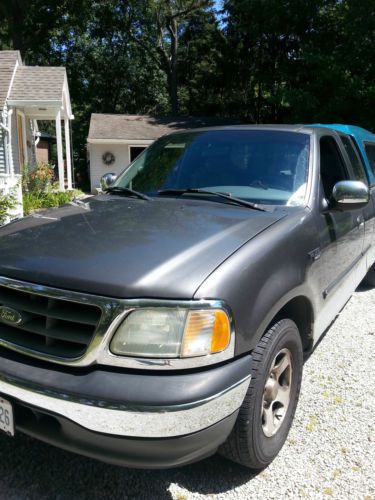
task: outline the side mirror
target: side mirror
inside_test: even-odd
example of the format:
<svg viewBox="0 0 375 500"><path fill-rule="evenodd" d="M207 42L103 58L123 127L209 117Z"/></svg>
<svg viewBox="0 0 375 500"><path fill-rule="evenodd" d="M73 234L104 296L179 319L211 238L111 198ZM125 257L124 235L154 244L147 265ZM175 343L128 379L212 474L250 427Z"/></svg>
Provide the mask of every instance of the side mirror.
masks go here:
<svg viewBox="0 0 375 500"><path fill-rule="evenodd" d="M103 190L107 189L114 183L117 178L117 175L113 173L107 173L102 176L100 181L101 187Z"/></svg>
<svg viewBox="0 0 375 500"><path fill-rule="evenodd" d="M330 202L330 207L342 211L362 208L368 204L370 197L369 189L363 182L359 181L346 180L338 182L334 185Z"/></svg>

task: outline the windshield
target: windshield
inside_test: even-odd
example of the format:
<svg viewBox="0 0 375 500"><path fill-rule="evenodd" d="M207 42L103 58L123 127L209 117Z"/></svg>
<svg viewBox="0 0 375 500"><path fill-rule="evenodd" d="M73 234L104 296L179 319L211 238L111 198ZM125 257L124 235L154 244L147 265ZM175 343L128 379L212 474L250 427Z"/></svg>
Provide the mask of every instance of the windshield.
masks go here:
<svg viewBox="0 0 375 500"><path fill-rule="evenodd" d="M122 173L113 185L119 187L127 187L150 196L158 196L161 190L197 188L224 193L251 202L268 205L302 205L305 196L309 159L309 147L310 139L308 135L301 133L282 131L252 130L227 130L218 130L180 133L162 137L147 149Z"/></svg>

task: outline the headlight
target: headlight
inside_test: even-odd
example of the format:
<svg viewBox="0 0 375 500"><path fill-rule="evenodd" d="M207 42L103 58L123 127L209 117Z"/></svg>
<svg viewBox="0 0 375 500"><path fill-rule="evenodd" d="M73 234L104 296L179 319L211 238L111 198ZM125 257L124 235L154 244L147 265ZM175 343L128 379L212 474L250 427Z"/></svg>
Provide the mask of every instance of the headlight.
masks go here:
<svg viewBox="0 0 375 500"><path fill-rule="evenodd" d="M221 352L229 346L231 333L229 318L224 310L216 309L189 310L176 308L152 308L135 310L128 315L118 329L112 340L110 348L113 353L118 355L163 358L171 358L201 356Z"/></svg>

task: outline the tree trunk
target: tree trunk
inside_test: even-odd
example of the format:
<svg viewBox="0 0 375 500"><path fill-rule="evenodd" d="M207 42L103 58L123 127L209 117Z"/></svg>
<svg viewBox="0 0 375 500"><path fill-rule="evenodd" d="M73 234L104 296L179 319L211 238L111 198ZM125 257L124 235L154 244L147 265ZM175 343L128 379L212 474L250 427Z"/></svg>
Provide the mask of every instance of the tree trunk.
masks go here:
<svg viewBox="0 0 375 500"><path fill-rule="evenodd" d="M176 18L171 18L168 23L168 30L170 34L171 40L170 65L170 70L168 76L168 88L170 99L171 111L173 115L177 115L179 110L178 95L178 88L177 65L178 39L178 26Z"/></svg>
<svg viewBox="0 0 375 500"><path fill-rule="evenodd" d="M24 22L24 13L20 4L19 6L19 2L15 2L12 5L12 10L10 13L8 20L8 25L12 43L12 48L21 52L22 57L24 57L24 42L23 38L22 33Z"/></svg>
<svg viewBox="0 0 375 500"><path fill-rule="evenodd" d="M179 105L178 101L177 84L177 77L176 70L171 67L168 71L167 74L167 78L168 92L170 104L171 113L174 115L178 115Z"/></svg>

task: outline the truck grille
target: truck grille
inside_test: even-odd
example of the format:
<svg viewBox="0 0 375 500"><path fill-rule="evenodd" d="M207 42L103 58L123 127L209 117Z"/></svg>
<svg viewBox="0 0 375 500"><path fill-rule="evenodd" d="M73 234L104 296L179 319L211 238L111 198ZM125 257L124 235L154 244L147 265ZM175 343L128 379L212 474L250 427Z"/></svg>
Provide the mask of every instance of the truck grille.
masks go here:
<svg viewBox="0 0 375 500"><path fill-rule="evenodd" d="M19 313L22 319L19 324L0 322L0 340L23 349L64 358L78 358L84 354L93 337L101 317L101 309L93 305L64 300L18 290L4 286L0 286L0 307L8 308Z"/></svg>

